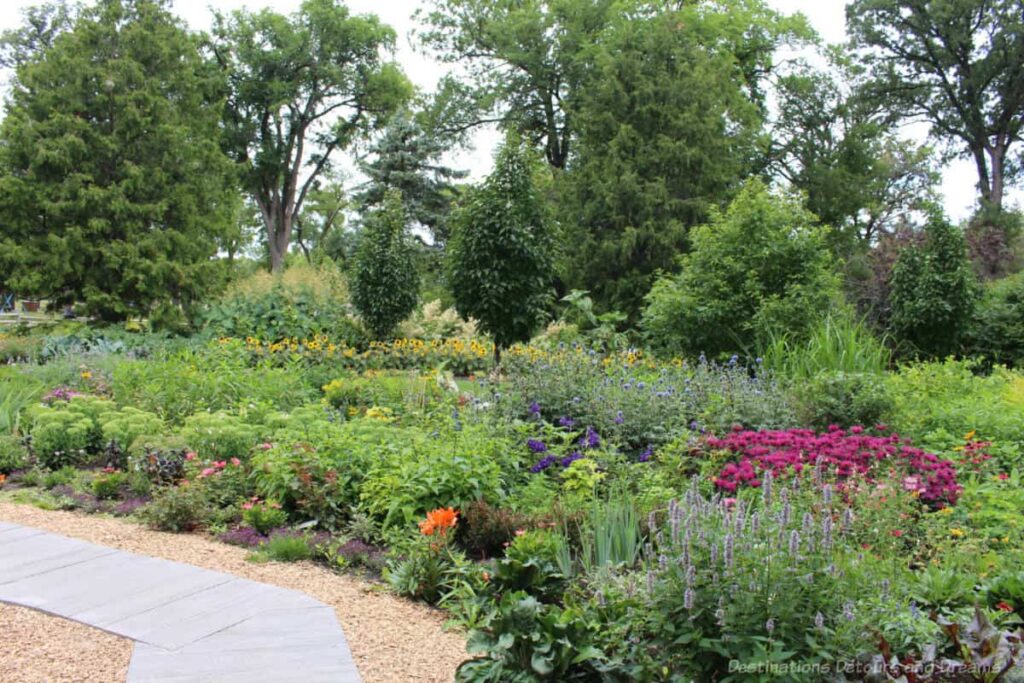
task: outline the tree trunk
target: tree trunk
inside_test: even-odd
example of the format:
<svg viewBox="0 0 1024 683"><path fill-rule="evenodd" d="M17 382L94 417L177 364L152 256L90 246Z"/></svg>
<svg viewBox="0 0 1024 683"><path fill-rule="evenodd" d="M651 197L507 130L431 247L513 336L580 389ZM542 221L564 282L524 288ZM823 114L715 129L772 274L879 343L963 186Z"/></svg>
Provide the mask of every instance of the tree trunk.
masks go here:
<svg viewBox="0 0 1024 683"><path fill-rule="evenodd" d="M495 342L494 347L494 353L493 357L494 361L494 370L496 371L500 367L501 355L501 348L499 344Z"/></svg>
<svg viewBox="0 0 1024 683"><path fill-rule="evenodd" d="M989 174L988 163L985 150L982 146L974 146L972 150L972 154L974 158L978 174L978 189L982 197L986 201L990 201L991 191L991 186Z"/></svg>
<svg viewBox="0 0 1024 683"><path fill-rule="evenodd" d="M286 255L291 237L292 227L291 217L284 211L284 207L279 203L275 202L269 206L260 200L259 204L264 219L271 265L271 272L277 274L283 270Z"/></svg>
<svg viewBox="0 0 1024 683"><path fill-rule="evenodd" d="M1002 210L1004 191L1005 165L1005 146L998 144L988 151L991 162L991 182L989 195L986 199L992 207L1000 211Z"/></svg>

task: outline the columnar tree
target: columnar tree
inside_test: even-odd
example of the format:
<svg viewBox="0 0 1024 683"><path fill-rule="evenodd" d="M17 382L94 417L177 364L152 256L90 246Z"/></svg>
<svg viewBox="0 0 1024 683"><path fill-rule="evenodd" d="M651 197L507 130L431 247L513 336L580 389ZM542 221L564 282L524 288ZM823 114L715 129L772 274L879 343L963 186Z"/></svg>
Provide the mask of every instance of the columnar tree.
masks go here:
<svg viewBox="0 0 1024 683"><path fill-rule="evenodd" d="M237 201L232 164L220 149L220 75L202 59L197 41L161 0L102 0L77 16L70 28L19 46L14 80L0 134L3 174L0 178L0 219L4 226L0 248L9 285L21 291L50 298L55 303L83 302L86 313L111 321L149 313L156 304L187 303L197 298L212 282L217 242L233 224Z"/></svg>
<svg viewBox="0 0 1024 683"><path fill-rule="evenodd" d="M893 268L890 285L891 329L894 338L914 353L929 357L944 357L959 351L969 331L978 295L977 281L967 257L967 246L963 231L953 225L935 209L925 227L923 244L906 247L899 255Z"/></svg>
<svg viewBox="0 0 1024 683"><path fill-rule="evenodd" d="M400 191L390 190L385 194L382 204L371 211L367 217L360 236L352 270L351 289L352 302L375 339L384 340L393 332L394 328L412 312L418 300L419 278L411 245L406 233L406 215Z"/></svg>
<svg viewBox="0 0 1024 683"><path fill-rule="evenodd" d="M215 17L212 49L229 82L226 122L228 148L241 165L244 186L258 204L264 222L273 272L282 268L297 217L306 198L335 155L387 119L411 94L411 85L395 65L385 60L384 52L393 47L395 32L373 16L354 16L335 0L306 0L290 18L268 10L252 13L243 10Z"/></svg>
<svg viewBox="0 0 1024 683"><path fill-rule="evenodd" d="M551 223L534 181L536 167L525 144L517 137L510 135L497 153L494 169L480 188L473 190L456 217L453 235L449 247L449 280L457 310L462 317L477 319L480 328L494 339L495 364L499 363L501 349L517 342L528 340L544 320L553 292L553 239Z"/></svg>
<svg viewBox="0 0 1024 683"><path fill-rule="evenodd" d="M1024 4L1019 0L856 0L846 7L849 31L871 73L874 94L896 118L915 118L929 123L936 138L950 144L971 157L977 169L979 190L983 203L1001 210L1007 184L1020 177L1022 170L1020 154L1013 158L1014 149L1024 138Z"/></svg>

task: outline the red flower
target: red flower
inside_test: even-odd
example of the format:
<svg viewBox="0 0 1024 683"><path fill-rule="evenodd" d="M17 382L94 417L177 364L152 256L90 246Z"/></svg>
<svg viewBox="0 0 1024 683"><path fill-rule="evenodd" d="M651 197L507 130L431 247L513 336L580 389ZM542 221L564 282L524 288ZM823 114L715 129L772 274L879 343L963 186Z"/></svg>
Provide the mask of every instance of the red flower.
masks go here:
<svg viewBox="0 0 1024 683"><path fill-rule="evenodd" d="M903 531L897 529L890 531L891 535L898 538L903 536Z"/></svg>
<svg viewBox="0 0 1024 683"><path fill-rule="evenodd" d="M996 609L1007 612L1013 612L1014 608L1013 606L1004 601L1001 601L995 605Z"/></svg>

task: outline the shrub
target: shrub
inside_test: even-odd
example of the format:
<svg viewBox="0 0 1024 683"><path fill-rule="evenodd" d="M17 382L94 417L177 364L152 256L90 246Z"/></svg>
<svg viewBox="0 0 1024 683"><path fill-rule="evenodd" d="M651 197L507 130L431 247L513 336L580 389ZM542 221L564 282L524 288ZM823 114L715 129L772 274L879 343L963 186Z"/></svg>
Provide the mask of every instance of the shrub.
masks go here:
<svg viewBox="0 0 1024 683"><path fill-rule="evenodd" d="M840 371L823 373L803 380L794 386L801 422L822 431L834 423L844 428L856 425L874 425L882 422L891 409L892 402L886 391L884 377L880 375L860 373L848 373Z"/></svg>
<svg viewBox="0 0 1024 683"><path fill-rule="evenodd" d="M943 433L956 436L945 448L961 445L965 433L975 431L978 439L994 442L999 449L1009 453L1024 447L1024 422L1019 417L1024 407L1024 376L996 367L990 375L975 375L976 366L969 362L948 360L940 363L918 363L905 366L886 378L886 390L893 403L885 421L915 440L929 439L934 433ZM1003 462L1004 467L1014 466L1018 462Z"/></svg>
<svg viewBox="0 0 1024 683"><path fill-rule="evenodd" d="M204 525L211 515L200 487L189 484L179 486L171 486L160 489L149 504L141 510L141 516L153 528L164 531L179 532L192 531Z"/></svg>
<svg viewBox="0 0 1024 683"><path fill-rule="evenodd" d="M232 458L246 459L250 451L261 437L259 428L244 422L241 418L221 411L213 413L199 413L186 418L179 434L200 457L217 460L226 460Z"/></svg>
<svg viewBox="0 0 1024 683"><path fill-rule="evenodd" d="M970 353L982 355L988 364L999 364L1018 368L1024 366L1024 273L1020 273L989 284L979 302L975 316L970 344Z"/></svg>
<svg viewBox="0 0 1024 683"><path fill-rule="evenodd" d="M28 453L22 442L21 438L7 434L0 434L0 474L6 475L16 470L20 470L26 467L28 463Z"/></svg>
<svg viewBox="0 0 1024 683"><path fill-rule="evenodd" d="M462 523L459 528L459 541L470 555L481 557L492 557L501 555L506 545L514 539L516 531L527 526L528 519L525 515L506 509L493 506L485 501L479 500L468 503L461 509Z"/></svg>
<svg viewBox="0 0 1024 683"><path fill-rule="evenodd" d="M262 271L232 285L222 298L200 313L197 323L216 337L250 337L273 341L294 338L301 339L329 333L355 348L362 348L367 342L366 336L357 323L349 317L347 306L347 286L343 276L332 262L319 266L293 265L277 276Z"/></svg>
<svg viewBox="0 0 1024 683"><path fill-rule="evenodd" d="M941 358L960 352L972 321L977 295L976 280L967 257L965 240L962 232L937 213L933 213L925 228L925 245L909 245L901 252L894 266L891 278L891 328L894 339L916 355Z"/></svg>
<svg viewBox="0 0 1024 683"><path fill-rule="evenodd" d="M641 326L653 346L663 353L695 356L703 352L713 356L763 346L772 331L783 331L797 340L805 339L812 326L839 296L839 285L822 229L817 227L817 219L803 208L799 197L774 195L759 181L749 181L725 212L713 214L710 224L691 230L693 249L680 259L680 273L657 280L647 298Z"/></svg>
<svg viewBox="0 0 1024 683"><path fill-rule="evenodd" d="M127 483L127 475L122 472L105 472L95 476L91 484L93 494L97 499L104 500L116 498L120 496L123 488Z"/></svg>
<svg viewBox="0 0 1024 683"><path fill-rule="evenodd" d="M78 412L58 408L43 410L36 414L31 433L32 449L40 465L49 469L58 469L65 466L82 464L86 461L89 451L96 448L96 424L88 417Z"/></svg>
<svg viewBox="0 0 1024 683"><path fill-rule="evenodd" d="M153 437L163 434L166 428L164 422L154 413L143 411L133 407L124 407L117 411L104 414L100 419L100 426L104 443L109 444L113 442L123 449L128 449L141 436Z"/></svg>
<svg viewBox="0 0 1024 683"><path fill-rule="evenodd" d="M509 373L509 381L498 399L498 409L510 417L534 419L538 416L553 424L564 423L579 431L590 425L602 436L637 454L652 446L668 443L688 429L725 430L736 424L757 428L786 427L796 423L787 396L769 372L752 372L734 359L724 366L701 359L695 364L654 364L650 367L630 354L603 357L578 347L539 355L508 353L505 364Z"/></svg>
<svg viewBox="0 0 1024 683"><path fill-rule="evenodd" d="M185 475L185 465L190 456L194 457L179 437L152 437L144 436L136 439L129 452L129 465L132 470L143 474L152 483L163 485L172 485L182 480Z"/></svg>
<svg viewBox="0 0 1024 683"><path fill-rule="evenodd" d="M273 501L261 501L256 497L242 505L242 514L243 522L265 536L275 529L282 527L287 521L287 513L282 509L280 504Z"/></svg>
<svg viewBox="0 0 1024 683"><path fill-rule="evenodd" d="M477 336L476 324L472 321L463 321L454 308L443 308L440 300L432 300L424 304L399 326L399 332L402 338L409 339L419 339L429 341L442 341L450 339L471 339Z"/></svg>
<svg viewBox="0 0 1024 683"><path fill-rule="evenodd" d="M281 368L247 367L245 356L236 345L216 343L201 353L184 350L167 359L119 363L113 373L113 394L118 403L154 413L171 423L179 423L189 415L212 410L232 411L250 405L274 406L277 410L288 410L314 400L314 392L304 382L301 374Z"/></svg>

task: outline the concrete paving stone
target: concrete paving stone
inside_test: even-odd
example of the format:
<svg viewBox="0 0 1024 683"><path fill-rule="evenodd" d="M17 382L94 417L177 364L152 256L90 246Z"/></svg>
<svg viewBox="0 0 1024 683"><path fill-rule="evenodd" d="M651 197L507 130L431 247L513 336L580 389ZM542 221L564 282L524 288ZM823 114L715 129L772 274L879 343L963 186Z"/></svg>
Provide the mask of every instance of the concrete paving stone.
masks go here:
<svg viewBox="0 0 1024 683"><path fill-rule="evenodd" d="M22 527L13 530L9 530L0 535L0 546L7 544L11 544L32 536L38 536L44 534L41 530Z"/></svg>

